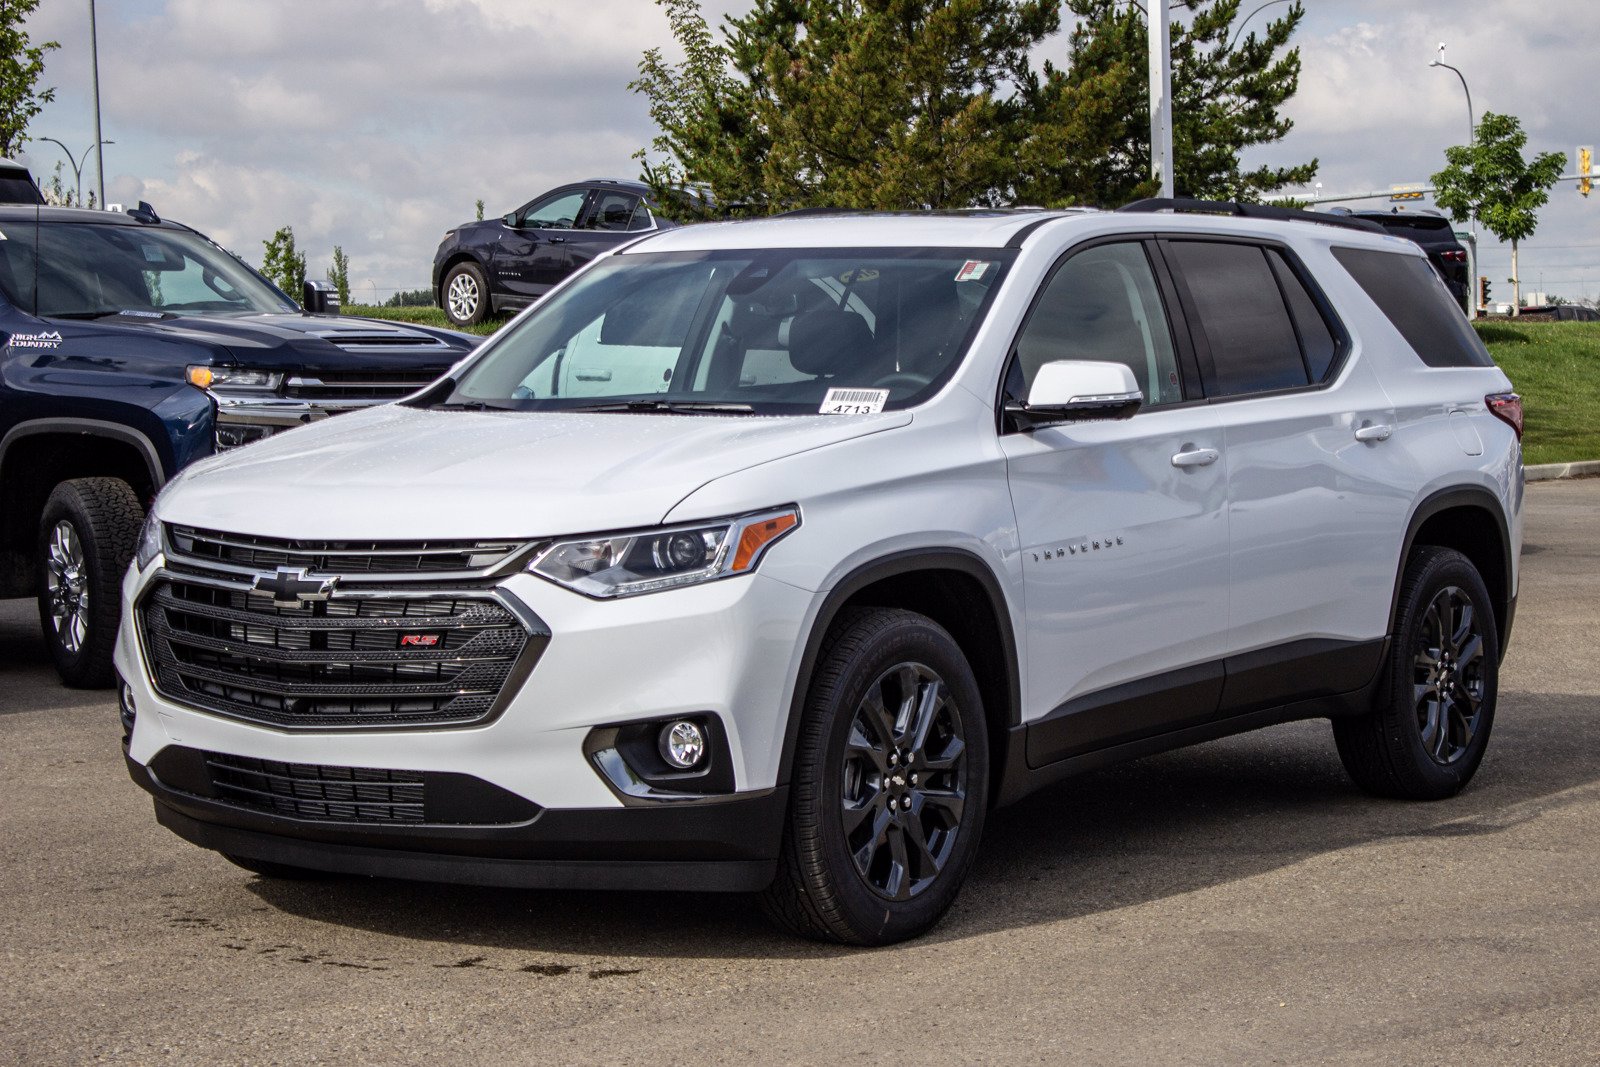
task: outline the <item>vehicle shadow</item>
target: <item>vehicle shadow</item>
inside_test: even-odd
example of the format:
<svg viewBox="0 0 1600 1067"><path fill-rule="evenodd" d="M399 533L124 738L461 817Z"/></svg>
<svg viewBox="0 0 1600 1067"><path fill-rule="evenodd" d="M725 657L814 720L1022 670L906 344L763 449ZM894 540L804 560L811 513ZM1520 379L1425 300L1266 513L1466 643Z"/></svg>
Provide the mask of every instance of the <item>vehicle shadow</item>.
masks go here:
<svg viewBox="0 0 1600 1067"><path fill-rule="evenodd" d="M1429 804L1378 800L1359 793L1343 774L1325 721L1292 724L1138 761L1063 783L991 816L977 863L951 914L917 946L933 946L998 931L1087 916L1184 894L1293 866L1311 857L1392 839L1498 834L1588 795L1573 792L1600 779L1600 760L1590 743L1593 699L1579 696L1505 692L1500 706L1514 710L1498 725L1488 759L1470 789L1451 801ZM753 898L703 894L636 894L501 890L362 879L299 883L254 879L248 888L264 902L295 915L410 939L456 944L469 958L472 949L570 953L589 957L824 958L854 951L798 941L768 925Z"/></svg>

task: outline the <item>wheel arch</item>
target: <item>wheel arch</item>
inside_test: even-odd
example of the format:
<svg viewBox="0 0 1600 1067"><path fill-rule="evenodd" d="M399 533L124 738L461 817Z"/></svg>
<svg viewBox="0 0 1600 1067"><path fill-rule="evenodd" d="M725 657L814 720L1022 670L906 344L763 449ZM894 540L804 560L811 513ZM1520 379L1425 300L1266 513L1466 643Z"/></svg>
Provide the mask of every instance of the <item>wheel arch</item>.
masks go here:
<svg viewBox="0 0 1600 1067"><path fill-rule="evenodd" d="M1390 619L1392 629L1405 570L1415 548L1423 544L1458 550L1472 562L1488 587L1494 612L1501 658L1505 654L1515 607L1510 527L1501 502L1487 487L1459 486L1439 490L1424 498L1414 510L1408 524L1391 601Z"/></svg>
<svg viewBox="0 0 1600 1067"><path fill-rule="evenodd" d="M489 275L487 264L475 254L467 250L461 250L454 253L440 265L434 287L434 295L437 306L444 307L444 287L449 274L454 268L463 263L471 263L483 272L487 286ZM486 291L484 296L490 299L490 293Z"/></svg>
<svg viewBox="0 0 1600 1067"><path fill-rule="evenodd" d="M997 787L1009 732L1020 720L1021 689L1019 659L1009 610L1000 579L982 558L963 549L911 549L877 558L852 569L828 592L809 630L794 683L783 740L778 780L781 785L790 781L794 751L812 677L823 640L841 612L848 607L899 607L926 615L949 631L974 669L982 696L991 752L992 788Z"/></svg>

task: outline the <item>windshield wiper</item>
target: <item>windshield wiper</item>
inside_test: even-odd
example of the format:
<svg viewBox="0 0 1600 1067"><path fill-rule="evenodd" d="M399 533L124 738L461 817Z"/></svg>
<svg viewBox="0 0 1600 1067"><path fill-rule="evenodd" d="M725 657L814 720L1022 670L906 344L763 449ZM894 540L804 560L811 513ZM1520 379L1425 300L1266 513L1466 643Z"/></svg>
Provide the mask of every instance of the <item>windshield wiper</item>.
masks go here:
<svg viewBox="0 0 1600 1067"><path fill-rule="evenodd" d="M426 405L428 409L435 410L488 411L486 410L500 411L515 410L496 405L491 405L482 401L466 401L462 402L444 402Z"/></svg>
<svg viewBox="0 0 1600 1067"><path fill-rule="evenodd" d="M657 399L653 400L639 400L599 403L568 408L559 410L579 412L619 412L701 414L755 414L754 408L750 404L703 401L674 401Z"/></svg>
<svg viewBox="0 0 1600 1067"><path fill-rule="evenodd" d="M72 320L90 320L121 315L124 309L117 308L115 309L105 309L54 313L43 317Z"/></svg>

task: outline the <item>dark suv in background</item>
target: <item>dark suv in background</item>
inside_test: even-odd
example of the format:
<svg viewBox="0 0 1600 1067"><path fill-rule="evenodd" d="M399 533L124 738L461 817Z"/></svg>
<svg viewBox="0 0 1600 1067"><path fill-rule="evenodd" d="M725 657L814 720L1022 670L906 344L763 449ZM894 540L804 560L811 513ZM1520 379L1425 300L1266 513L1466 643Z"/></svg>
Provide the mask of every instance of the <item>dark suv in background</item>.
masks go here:
<svg viewBox="0 0 1600 1067"><path fill-rule="evenodd" d="M635 180L593 179L555 188L503 217L465 223L447 232L437 251L431 276L436 300L451 322L459 326L475 325L490 314L523 308L598 255L647 232L676 225L660 216L649 186Z"/></svg>
<svg viewBox="0 0 1600 1067"><path fill-rule="evenodd" d="M1456 237L1450 219L1432 210L1410 211L1395 208L1389 211L1334 209L1334 213L1375 223L1391 233L1409 239L1423 248L1453 295L1466 311L1471 296L1468 252Z"/></svg>

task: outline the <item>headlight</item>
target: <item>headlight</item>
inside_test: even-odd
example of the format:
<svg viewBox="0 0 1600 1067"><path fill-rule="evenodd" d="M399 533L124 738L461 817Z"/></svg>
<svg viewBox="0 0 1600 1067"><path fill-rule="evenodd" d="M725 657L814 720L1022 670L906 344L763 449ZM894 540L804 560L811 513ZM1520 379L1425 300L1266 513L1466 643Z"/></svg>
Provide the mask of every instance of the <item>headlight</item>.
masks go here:
<svg viewBox="0 0 1600 1067"><path fill-rule="evenodd" d="M604 537L556 542L542 552L529 566L529 571L588 596L603 599L638 595L721 579L754 571L765 550L800 524L799 509L791 507L718 522L671 527Z"/></svg>
<svg viewBox="0 0 1600 1067"><path fill-rule="evenodd" d="M282 373L234 367L201 365L191 365L186 368L189 383L200 388L226 392L276 392L283 378Z"/></svg>
<svg viewBox="0 0 1600 1067"><path fill-rule="evenodd" d="M152 507L141 531L135 557L137 569L142 573L164 548L161 525Z"/></svg>

